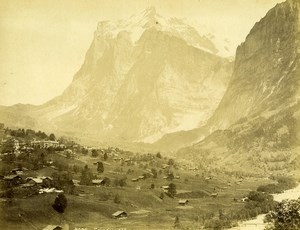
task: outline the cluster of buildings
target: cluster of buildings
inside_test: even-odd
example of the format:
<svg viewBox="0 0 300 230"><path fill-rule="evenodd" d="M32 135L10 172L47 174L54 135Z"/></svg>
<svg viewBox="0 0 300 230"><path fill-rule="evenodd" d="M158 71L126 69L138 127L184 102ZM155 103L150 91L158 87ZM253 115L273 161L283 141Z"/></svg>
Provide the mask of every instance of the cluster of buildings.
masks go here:
<svg viewBox="0 0 300 230"><path fill-rule="evenodd" d="M59 143L58 141L46 140L37 140L33 139L35 140L31 141L31 146L34 147L46 148L53 147L53 148L64 147L64 145Z"/></svg>

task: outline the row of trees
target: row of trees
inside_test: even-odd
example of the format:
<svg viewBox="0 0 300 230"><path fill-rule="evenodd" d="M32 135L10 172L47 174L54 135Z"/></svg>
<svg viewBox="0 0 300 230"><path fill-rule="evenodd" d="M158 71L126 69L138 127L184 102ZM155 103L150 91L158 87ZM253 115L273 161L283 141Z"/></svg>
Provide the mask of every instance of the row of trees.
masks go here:
<svg viewBox="0 0 300 230"><path fill-rule="evenodd" d="M7 128L5 130L5 134L8 134L14 137L25 138L31 138L29 139L36 138L43 139L56 140L56 138L54 134L52 133L48 136L45 132L39 131L37 131L37 132L31 129L19 129L15 130Z"/></svg>

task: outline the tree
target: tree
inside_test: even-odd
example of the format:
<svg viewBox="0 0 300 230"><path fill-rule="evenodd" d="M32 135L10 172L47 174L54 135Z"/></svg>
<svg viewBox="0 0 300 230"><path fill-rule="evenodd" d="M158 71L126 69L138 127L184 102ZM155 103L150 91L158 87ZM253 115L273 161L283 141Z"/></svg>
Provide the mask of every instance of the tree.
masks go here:
<svg viewBox="0 0 300 230"><path fill-rule="evenodd" d="M3 129L4 129L4 123L0 123L0 130Z"/></svg>
<svg viewBox="0 0 300 230"><path fill-rule="evenodd" d="M93 176L93 175L90 171L87 165L85 165L84 170L83 168L80 180L80 183L84 185L88 185L91 184Z"/></svg>
<svg viewBox="0 0 300 230"><path fill-rule="evenodd" d="M114 203L119 204L121 203L121 199L119 195L117 193L114 198Z"/></svg>
<svg viewBox="0 0 300 230"><path fill-rule="evenodd" d="M109 178L108 177L104 177L103 182L104 180L104 185L107 186L109 186L111 182Z"/></svg>
<svg viewBox="0 0 300 230"><path fill-rule="evenodd" d="M177 192L176 191L176 185L174 183L170 183L169 186L168 190L168 194L172 197L174 197L175 196Z"/></svg>
<svg viewBox="0 0 300 230"><path fill-rule="evenodd" d="M159 197L162 201L164 198L164 193L161 193Z"/></svg>
<svg viewBox="0 0 300 230"><path fill-rule="evenodd" d="M175 218L174 224L174 228L180 228L180 225L179 218L177 215Z"/></svg>
<svg viewBox="0 0 300 230"><path fill-rule="evenodd" d="M156 157L161 159L162 157L161 153L159 152L157 152Z"/></svg>
<svg viewBox="0 0 300 230"><path fill-rule="evenodd" d="M174 174L171 172L170 172L167 177L167 180L173 180L174 178Z"/></svg>
<svg viewBox="0 0 300 230"><path fill-rule="evenodd" d="M53 205L52 206L56 211L60 213L64 213L64 211L67 206L67 199L64 194L60 193L59 193L55 200Z"/></svg>
<svg viewBox="0 0 300 230"><path fill-rule="evenodd" d="M273 211L266 216L266 221L270 223L269 229L280 230L286 230L288 229L293 230L300 229L300 198L296 199L298 200L284 200L277 205L275 209L275 211Z"/></svg>
<svg viewBox="0 0 300 230"><path fill-rule="evenodd" d="M55 135L52 133L49 135L49 139L52 141L55 141L56 139Z"/></svg>
<svg viewBox="0 0 300 230"><path fill-rule="evenodd" d="M168 164L169 165L174 165L175 163L176 162L172 159L169 159Z"/></svg>
<svg viewBox="0 0 300 230"><path fill-rule="evenodd" d="M2 159L4 162L11 163L15 161L16 159L16 154L12 153L8 154L2 157Z"/></svg>
<svg viewBox="0 0 300 230"><path fill-rule="evenodd" d="M222 220L225 218L224 211L221 209L219 209L219 219Z"/></svg>
<svg viewBox="0 0 300 230"><path fill-rule="evenodd" d="M92 152L92 157L98 157L99 154L97 150L95 149L93 149Z"/></svg>
<svg viewBox="0 0 300 230"><path fill-rule="evenodd" d="M108 158L108 154L105 152L103 156L104 161L106 161Z"/></svg>
<svg viewBox="0 0 300 230"><path fill-rule="evenodd" d="M1 153L2 152L3 153L13 153L14 151L14 139L12 138L7 139L3 144Z"/></svg>
<svg viewBox="0 0 300 230"><path fill-rule="evenodd" d="M81 152L83 155L87 155L88 153L88 149L84 148L83 149L82 147Z"/></svg>
<svg viewBox="0 0 300 230"><path fill-rule="evenodd" d="M152 167L151 171L153 175L153 178L157 178L157 170L153 168Z"/></svg>
<svg viewBox="0 0 300 230"><path fill-rule="evenodd" d="M156 188L154 187L156 186L152 183L150 187L152 189Z"/></svg>
<svg viewBox="0 0 300 230"><path fill-rule="evenodd" d="M116 186L124 187L126 184L126 178L120 178L122 179L116 178L115 177L114 184Z"/></svg>
<svg viewBox="0 0 300 230"><path fill-rule="evenodd" d="M97 170L99 173L103 173L104 171L104 166L102 162L99 162L97 163L98 167L97 165Z"/></svg>

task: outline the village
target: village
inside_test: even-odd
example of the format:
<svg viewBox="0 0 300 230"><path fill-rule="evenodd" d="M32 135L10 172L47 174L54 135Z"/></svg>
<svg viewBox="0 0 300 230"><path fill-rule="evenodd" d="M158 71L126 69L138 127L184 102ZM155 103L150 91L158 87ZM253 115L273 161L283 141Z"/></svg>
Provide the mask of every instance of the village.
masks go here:
<svg viewBox="0 0 300 230"><path fill-rule="evenodd" d="M70 139L56 138L54 134L48 135L40 131L36 132L32 130L11 130L2 126L1 133L1 172L0 177L1 189L0 193L1 207L4 213L10 213L1 220L15 228L27 229L23 226L33 225L40 229L53 229L67 222L71 229L98 226L138 229L146 223L150 229L160 223L160 228L169 228L179 224L193 228L197 228L225 222L230 218L235 220L248 218L257 214L260 210L239 212L249 201L247 194L252 190L263 184L273 183L270 178L249 176L236 173L232 174L215 171L211 171L200 164L183 160L179 162L175 159L163 156L163 153L136 153L113 147L105 148L82 146ZM65 197L68 204L62 216L51 207L59 194Z"/></svg>

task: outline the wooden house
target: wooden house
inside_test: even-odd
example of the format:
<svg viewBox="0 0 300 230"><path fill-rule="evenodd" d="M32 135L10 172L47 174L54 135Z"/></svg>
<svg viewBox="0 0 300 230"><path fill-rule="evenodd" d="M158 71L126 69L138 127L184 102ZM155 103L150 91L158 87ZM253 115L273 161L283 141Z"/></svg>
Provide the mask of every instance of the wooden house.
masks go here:
<svg viewBox="0 0 300 230"><path fill-rule="evenodd" d="M128 215L127 214L125 211L118 211L112 214L113 218L117 219L126 218L127 218Z"/></svg>
<svg viewBox="0 0 300 230"><path fill-rule="evenodd" d="M5 176L3 179L5 182L11 185L14 185L15 186L23 183L23 178L21 176L17 175L7 175L9 176Z"/></svg>
<svg viewBox="0 0 300 230"><path fill-rule="evenodd" d="M186 199L180 199L178 202L179 205L184 206L188 205L189 201Z"/></svg>

